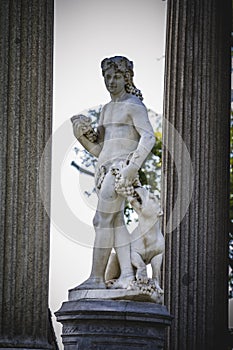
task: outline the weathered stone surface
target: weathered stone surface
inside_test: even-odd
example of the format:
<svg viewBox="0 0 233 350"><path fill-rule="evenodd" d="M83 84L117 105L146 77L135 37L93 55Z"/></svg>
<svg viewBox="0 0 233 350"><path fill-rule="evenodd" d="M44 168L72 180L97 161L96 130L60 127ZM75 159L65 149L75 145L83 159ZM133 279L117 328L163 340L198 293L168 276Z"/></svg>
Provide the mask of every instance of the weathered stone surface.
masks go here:
<svg viewBox="0 0 233 350"><path fill-rule="evenodd" d="M1 50L0 63L0 141L1 145L0 158L0 195L1 207L0 226L1 232L0 255L0 348L46 349L51 347L48 343L48 288L49 246L49 220L45 211L40 197L39 184L39 174L40 162L44 147L51 133L52 101L52 60L53 38L53 0L15 0L11 1L3 0L1 4L0 17L0 45ZM50 159L47 158L42 168L45 176L43 184L43 188L48 195L49 201L50 165Z"/></svg>
<svg viewBox="0 0 233 350"><path fill-rule="evenodd" d="M62 337L65 350L92 350L96 349L101 350L109 349L120 350L126 350L130 349L135 350L152 350L163 349L165 336L165 329L171 323L171 318L165 306L144 302L121 301L99 300L92 300L70 301L63 304L60 310L56 312L57 320L63 324L63 332Z"/></svg>
<svg viewBox="0 0 233 350"><path fill-rule="evenodd" d="M163 131L165 147L163 154L164 182L163 187L163 203L165 214L166 247L165 268L165 303L174 317L171 328L169 343L170 349L176 350L190 349L217 349L224 348L225 334L227 330L227 257L228 213L229 187L228 183L229 165L229 127L230 105L230 37L231 1L199 0L194 1L181 0L177 1L168 1L166 59L165 102L164 116L178 131L185 143L191 157L192 172L184 161L184 148L179 147L168 123ZM192 183L194 187L190 205L183 220L178 224L187 195L191 190ZM172 158L178 160L175 168ZM187 170L192 176L187 178ZM176 204L177 212L173 211Z"/></svg>
<svg viewBox="0 0 233 350"><path fill-rule="evenodd" d="M163 293L160 293L156 291L154 291L150 293L143 293L142 291L138 290L116 289L108 289L86 290L80 290L74 289L69 291L69 300L72 301L84 299L99 299L118 300L127 300L142 301L153 302L159 304L163 304ZM145 288L146 290L146 285Z"/></svg>

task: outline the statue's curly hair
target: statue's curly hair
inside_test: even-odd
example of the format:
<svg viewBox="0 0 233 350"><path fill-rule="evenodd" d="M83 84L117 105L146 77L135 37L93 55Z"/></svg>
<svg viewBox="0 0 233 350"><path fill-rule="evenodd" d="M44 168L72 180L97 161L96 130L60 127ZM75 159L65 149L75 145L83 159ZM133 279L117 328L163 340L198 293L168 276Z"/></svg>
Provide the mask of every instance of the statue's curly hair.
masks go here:
<svg viewBox="0 0 233 350"><path fill-rule="evenodd" d="M113 56L115 57L105 58L101 63L102 74L104 75L107 69L112 68L113 68L123 74L125 79L125 88L126 92L132 94L136 96L141 100L143 100L142 92L138 89L137 89L133 82L133 78L134 74L133 69L133 62L126 58L127 57L119 56Z"/></svg>

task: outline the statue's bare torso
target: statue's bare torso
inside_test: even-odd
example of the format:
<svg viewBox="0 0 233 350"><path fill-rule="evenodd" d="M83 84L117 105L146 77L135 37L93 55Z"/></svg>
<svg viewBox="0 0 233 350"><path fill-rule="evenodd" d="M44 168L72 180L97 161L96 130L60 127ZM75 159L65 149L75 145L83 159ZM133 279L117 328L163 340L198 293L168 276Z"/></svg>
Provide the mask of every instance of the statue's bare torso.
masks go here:
<svg viewBox="0 0 233 350"><path fill-rule="evenodd" d="M146 108L142 102L137 97L128 96L128 98L118 102L112 102L112 101L104 106L100 119L100 131L102 128L103 140L102 149L98 158L98 165L115 163L119 160L126 160L132 152L136 150L142 133L154 133L148 120Z"/></svg>

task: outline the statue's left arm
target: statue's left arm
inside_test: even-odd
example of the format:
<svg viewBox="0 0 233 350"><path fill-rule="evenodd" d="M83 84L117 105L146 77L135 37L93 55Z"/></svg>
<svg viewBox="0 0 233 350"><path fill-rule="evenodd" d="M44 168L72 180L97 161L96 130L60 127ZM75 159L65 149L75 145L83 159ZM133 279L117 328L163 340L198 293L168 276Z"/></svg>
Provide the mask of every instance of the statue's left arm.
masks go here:
<svg viewBox="0 0 233 350"><path fill-rule="evenodd" d="M155 143L155 138L152 126L149 120L147 111L146 107L142 104L130 104L130 113L134 127L137 131L140 136L139 142L137 147L134 152L133 151L128 165L123 169L121 173L122 177L129 181L134 179L138 171L141 167L144 161L147 157L151 151Z"/></svg>

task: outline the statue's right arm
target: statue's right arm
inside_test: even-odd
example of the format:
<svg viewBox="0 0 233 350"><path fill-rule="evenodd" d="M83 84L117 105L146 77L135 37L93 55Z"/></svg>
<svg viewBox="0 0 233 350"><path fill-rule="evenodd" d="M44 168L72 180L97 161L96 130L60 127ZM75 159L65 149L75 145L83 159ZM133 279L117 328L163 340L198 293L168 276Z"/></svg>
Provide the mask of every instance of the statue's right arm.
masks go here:
<svg viewBox="0 0 233 350"><path fill-rule="evenodd" d="M98 158L99 155L102 149L102 146L100 142L99 141L99 137L96 138L98 139L94 142L91 142L84 134L84 132L80 124L74 121L73 122L73 131L74 135L83 147L90 153L94 156Z"/></svg>
<svg viewBox="0 0 233 350"><path fill-rule="evenodd" d="M84 148L90 153L94 156L98 158L103 146L104 136L104 129L102 125L102 121L103 119L102 114L101 112L99 123L99 125L97 129L97 139L93 142L90 141L85 135L85 129L75 118L71 118L72 123L73 125L73 129L74 135Z"/></svg>

